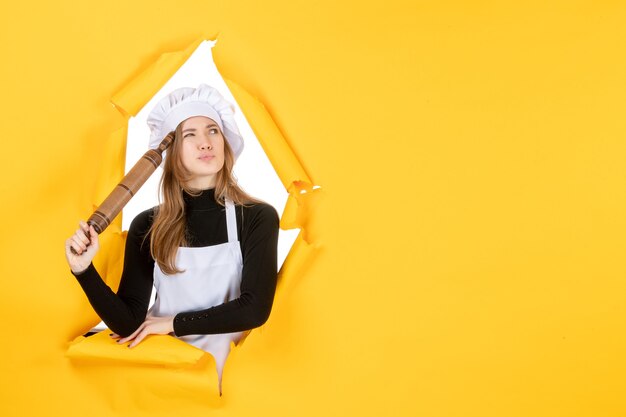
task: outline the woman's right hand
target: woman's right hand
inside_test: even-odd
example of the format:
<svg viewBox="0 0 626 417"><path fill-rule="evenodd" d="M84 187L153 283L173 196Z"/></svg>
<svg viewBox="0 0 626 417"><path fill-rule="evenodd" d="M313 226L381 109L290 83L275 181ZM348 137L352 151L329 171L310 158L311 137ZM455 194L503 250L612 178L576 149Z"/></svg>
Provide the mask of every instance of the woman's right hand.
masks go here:
<svg viewBox="0 0 626 417"><path fill-rule="evenodd" d="M81 220L79 223L80 226L74 235L67 239L65 243L65 252L67 261L72 271L77 274L87 269L99 249L99 245L98 234L92 226ZM76 254L72 252L72 248L75 250ZM90 240L87 234L92 238Z"/></svg>

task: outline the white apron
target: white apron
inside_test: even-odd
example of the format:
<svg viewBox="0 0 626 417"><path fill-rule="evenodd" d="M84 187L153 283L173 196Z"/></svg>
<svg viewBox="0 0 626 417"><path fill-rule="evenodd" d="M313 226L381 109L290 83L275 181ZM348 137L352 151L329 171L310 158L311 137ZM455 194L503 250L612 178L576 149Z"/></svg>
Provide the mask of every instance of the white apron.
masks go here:
<svg viewBox="0 0 626 417"><path fill-rule="evenodd" d="M198 247L178 247L175 265L186 272L167 276L155 261L154 274L154 284L157 295L155 302L148 312L147 316L174 316L178 313L203 310L239 297L243 263L243 259L237 234L235 207L231 200L225 199L228 237L228 242L212 246ZM236 332L234 333L178 336L178 338L211 354L215 359L218 377L218 383L220 395L223 369L230 350L231 341L237 344L247 332Z"/></svg>

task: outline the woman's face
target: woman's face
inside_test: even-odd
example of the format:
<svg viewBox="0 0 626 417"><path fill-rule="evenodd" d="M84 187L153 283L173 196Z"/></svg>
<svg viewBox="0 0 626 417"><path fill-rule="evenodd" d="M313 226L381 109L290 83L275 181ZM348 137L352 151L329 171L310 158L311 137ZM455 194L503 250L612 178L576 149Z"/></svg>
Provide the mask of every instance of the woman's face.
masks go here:
<svg viewBox="0 0 626 417"><path fill-rule="evenodd" d="M224 164L224 138L217 124L214 120L204 116L194 116L183 121L180 153L183 166L193 174L193 178L186 184L193 189L202 189L213 188L216 184L217 173L221 170Z"/></svg>

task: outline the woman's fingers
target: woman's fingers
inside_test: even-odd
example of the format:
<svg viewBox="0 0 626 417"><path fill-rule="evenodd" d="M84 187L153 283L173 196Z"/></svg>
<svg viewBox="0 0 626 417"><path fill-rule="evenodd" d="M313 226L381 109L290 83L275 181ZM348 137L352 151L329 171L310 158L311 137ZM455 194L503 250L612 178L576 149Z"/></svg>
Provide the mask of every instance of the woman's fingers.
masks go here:
<svg viewBox="0 0 626 417"><path fill-rule="evenodd" d="M86 250L87 248L86 244L81 240L79 236L75 235L73 235L71 239L74 244L73 246L76 251L80 254L81 252Z"/></svg>
<svg viewBox="0 0 626 417"><path fill-rule="evenodd" d="M127 347L131 348L143 341L148 335L155 334L170 334L173 330L173 315L168 317L149 317L129 336L117 341L118 344L122 344L128 341L132 341Z"/></svg>
<svg viewBox="0 0 626 417"><path fill-rule="evenodd" d="M86 249L85 244L79 240L76 236L73 236L69 239L71 240L71 244L70 245L74 250L78 256L82 255L83 253Z"/></svg>
<svg viewBox="0 0 626 417"><path fill-rule="evenodd" d="M88 244L90 241L83 230L79 229L78 229L75 234L83 243Z"/></svg>
<svg viewBox="0 0 626 417"><path fill-rule="evenodd" d="M149 333L146 328L143 331L139 333L137 337L130 343L128 347L131 348L135 346L143 340Z"/></svg>
<svg viewBox="0 0 626 417"><path fill-rule="evenodd" d="M94 244L94 245L98 243L98 234L93 226L94 225L89 225L90 235L91 237L90 242Z"/></svg>
<svg viewBox="0 0 626 417"><path fill-rule="evenodd" d="M85 222L80 220L79 224L80 228L77 230L76 234L82 239L84 243L89 244L90 240L89 233L90 235L90 229L91 225L89 225Z"/></svg>
<svg viewBox="0 0 626 417"><path fill-rule="evenodd" d="M117 340L117 344L122 344L131 341L131 342L127 347L131 348L135 346L143 340L147 335L151 334L149 327L149 321L144 321L134 333L127 337Z"/></svg>
<svg viewBox="0 0 626 417"><path fill-rule="evenodd" d="M74 235L70 238L73 243L71 246L75 251L80 252L85 251L89 245L98 243L98 234L93 226L83 221L79 221L79 229L77 229Z"/></svg>
<svg viewBox="0 0 626 417"><path fill-rule="evenodd" d="M77 252L79 247L83 251L87 250L87 246L93 244L97 243L98 239L98 235L93 226L81 221L80 223L80 227L72 237L71 240L75 243L74 248ZM77 249L76 244L78 247Z"/></svg>
<svg viewBox="0 0 626 417"><path fill-rule="evenodd" d="M145 322L137 328L135 332L134 332L130 335L124 338L118 340L117 343L120 344L127 342L128 340L132 340L134 338L142 331L145 326Z"/></svg>

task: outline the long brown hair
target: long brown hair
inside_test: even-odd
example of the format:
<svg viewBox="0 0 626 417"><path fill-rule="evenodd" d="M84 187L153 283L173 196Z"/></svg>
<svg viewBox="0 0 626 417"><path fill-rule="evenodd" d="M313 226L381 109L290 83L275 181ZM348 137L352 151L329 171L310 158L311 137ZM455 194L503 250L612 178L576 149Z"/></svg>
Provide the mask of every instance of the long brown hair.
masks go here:
<svg viewBox="0 0 626 417"><path fill-rule="evenodd" d="M164 273L170 275L184 271L177 268L175 264L176 254L179 246L187 246L188 242L185 234L186 228L185 206L183 190L193 196L198 196L203 191L191 189L185 185L193 176L183 165L181 155L183 121L176 127L174 140L167 152L164 163L163 173L159 183L159 188L164 200L155 209L153 222L146 236L151 235L150 242L150 252L155 261ZM220 129L224 142L224 165L216 175L215 200L220 205L225 207L225 197L229 198L236 204L241 205L263 203L263 201L255 198L248 194L239 187L232 173L235 160L232 150Z"/></svg>

